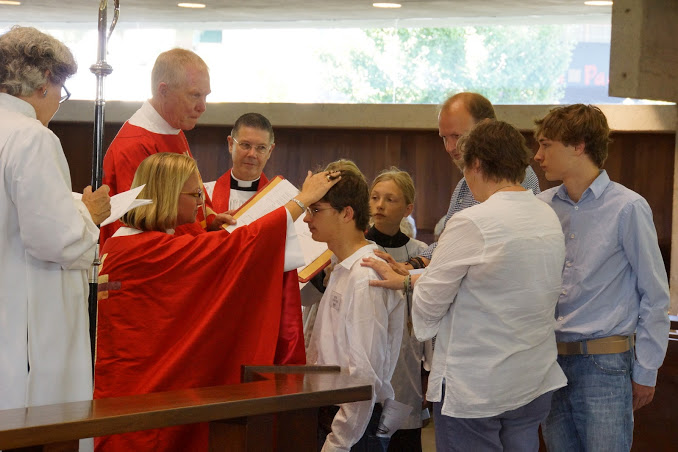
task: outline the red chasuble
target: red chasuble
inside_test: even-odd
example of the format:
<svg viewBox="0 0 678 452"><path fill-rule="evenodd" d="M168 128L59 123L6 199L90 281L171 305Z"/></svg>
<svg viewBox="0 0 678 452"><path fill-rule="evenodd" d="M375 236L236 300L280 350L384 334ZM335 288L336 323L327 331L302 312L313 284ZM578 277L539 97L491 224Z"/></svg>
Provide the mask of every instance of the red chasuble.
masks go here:
<svg viewBox="0 0 678 452"><path fill-rule="evenodd" d="M164 152L183 154L193 157L183 130L175 135L155 133L141 127L125 122L107 150L103 162L103 183L110 186L110 196L126 191L130 189L137 167L147 157L155 153ZM205 232L206 223L204 209L199 209L198 217L195 223L181 226L176 231L177 235L186 234L195 235ZM123 226L121 222L117 221L101 228L100 243L102 247L107 239L112 236L119 227ZM205 193L205 209L208 217L212 215L211 199Z"/></svg>
<svg viewBox="0 0 678 452"><path fill-rule="evenodd" d="M208 233L197 236L176 236L159 232L145 232L135 235L109 238L102 251L102 265L99 278L97 349L95 365L95 399L181 389L239 383L241 364L268 365L274 364L281 320L286 211L282 207L247 226L240 227L231 234L225 231ZM207 451L208 424L197 424L96 438L96 451Z"/></svg>
<svg viewBox="0 0 678 452"><path fill-rule="evenodd" d="M276 352L276 363L281 365L288 364L305 364L306 360L303 333L303 323L300 315L301 311L301 304L298 275L296 270L284 273L283 296L283 315L281 321L279 343ZM214 187L212 205L217 212L229 211L231 170L229 170L218 179ZM261 173L259 182L258 190L262 190L269 181L263 173Z"/></svg>

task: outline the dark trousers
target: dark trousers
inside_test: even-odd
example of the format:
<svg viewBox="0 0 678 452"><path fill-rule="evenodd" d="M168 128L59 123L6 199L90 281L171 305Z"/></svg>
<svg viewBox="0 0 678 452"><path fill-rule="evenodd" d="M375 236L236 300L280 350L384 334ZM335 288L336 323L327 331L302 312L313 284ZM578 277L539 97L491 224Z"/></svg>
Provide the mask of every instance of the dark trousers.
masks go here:
<svg viewBox="0 0 678 452"><path fill-rule="evenodd" d="M441 413L442 402L434 402L434 415L436 447L438 451L453 452L481 451L488 452L537 452L539 448L538 429L539 425L548 415L550 409L553 390L538 397L524 406L488 418L458 418L447 416Z"/></svg>
<svg viewBox="0 0 678 452"><path fill-rule="evenodd" d="M422 452L421 436L422 428L414 428L412 429L402 429L395 432L391 438L388 448L388 452Z"/></svg>

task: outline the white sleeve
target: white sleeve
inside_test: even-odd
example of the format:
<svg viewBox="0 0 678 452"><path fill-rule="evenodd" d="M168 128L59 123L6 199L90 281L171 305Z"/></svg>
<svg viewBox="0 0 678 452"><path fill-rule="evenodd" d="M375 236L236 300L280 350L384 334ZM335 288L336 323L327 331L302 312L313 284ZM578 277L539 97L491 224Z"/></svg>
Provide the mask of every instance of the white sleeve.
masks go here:
<svg viewBox="0 0 678 452"><path fill-rule="evenodd" d="M367 279L357 283L348 306L346 335L349 340L347 352L349 356L349 374L369 382L373 385L372 400L342 404L332 423L332 431L327 438L322 452L337 451L348 451L363 435L368 425L376 398L384 382L382 378L388 364L386 360L386 351L389 347L388 340L388 294L386 289L370 287Z"/></svg>
<svg viewBox="0 0 678 452"><path fill-rule="evenodd" d="M287 221L286 229L287 233L286 237L285 248L284 271L287 272L296 269L305 265L304 255L302 250L290 212L286 209L285 209Z"/></svg>
<svg viewBox="0 0 678 452"><path fill-rule="evenodd" d="M416 282L413 294L412 318L415 334L418 340L422 341L432 338L437 334L440 321L445 315L454 301L462 281L470 266L478 263L482 260L484 248L484 240L480 231L473 221L458 213L451 218L440 239L430 262L421 276Z"/></svg>
<svg viewBox="0 0 678 452"><path fill-rule="evenodd" d="M42 131L34 129L29 133L14 134L8 145L22 150L13 161L14 168L11 190L12 199L17 209L21 239L28 253L39 260L57 263L66 269L86 269L91 266L99 235L99 231L83 203L73 199L70 184L70 177L66 160L58 138L49 130Z"/></svg>

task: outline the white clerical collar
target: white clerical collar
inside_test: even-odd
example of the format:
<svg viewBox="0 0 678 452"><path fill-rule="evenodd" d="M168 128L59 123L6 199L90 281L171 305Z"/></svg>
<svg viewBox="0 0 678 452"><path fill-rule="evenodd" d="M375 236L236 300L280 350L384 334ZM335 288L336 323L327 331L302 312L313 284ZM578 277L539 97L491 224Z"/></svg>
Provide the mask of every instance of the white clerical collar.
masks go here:
<svg viewBox="0 0 678 452"><path fill-rule="evenodd" d="M140 109L136 111L128 121L132 125L140 127L157 134L176 135L180 132L180 129L173 128L155 109L147 99L142 105Z"/></svg>
<svg viewBox="0 0 678 452"><path fill-rule="evenodd" d="M237 184L237 188L240 188L244 189L251 188L255 183L258 187L258 183L260 178L258 178L254 180L247 181L241 180L234 176L232 171L231 174L231 180L232 178L231 188L236 188L236 187L233 186L233 181Z"/></svg>

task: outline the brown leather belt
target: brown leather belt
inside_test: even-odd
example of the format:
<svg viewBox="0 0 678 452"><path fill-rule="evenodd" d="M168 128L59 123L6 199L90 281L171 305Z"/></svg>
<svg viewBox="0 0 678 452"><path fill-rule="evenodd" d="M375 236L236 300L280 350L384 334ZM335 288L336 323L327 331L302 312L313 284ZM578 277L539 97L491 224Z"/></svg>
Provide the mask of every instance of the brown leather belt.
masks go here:
<svg viewBox="0 0 678 452"><path fill-rule="evenodd" d="M626 352L632 348L634 343L634 336L610 336L608 337L575 342L561 342L557 343L558 355L602 354L609 354Z"/></svg>

